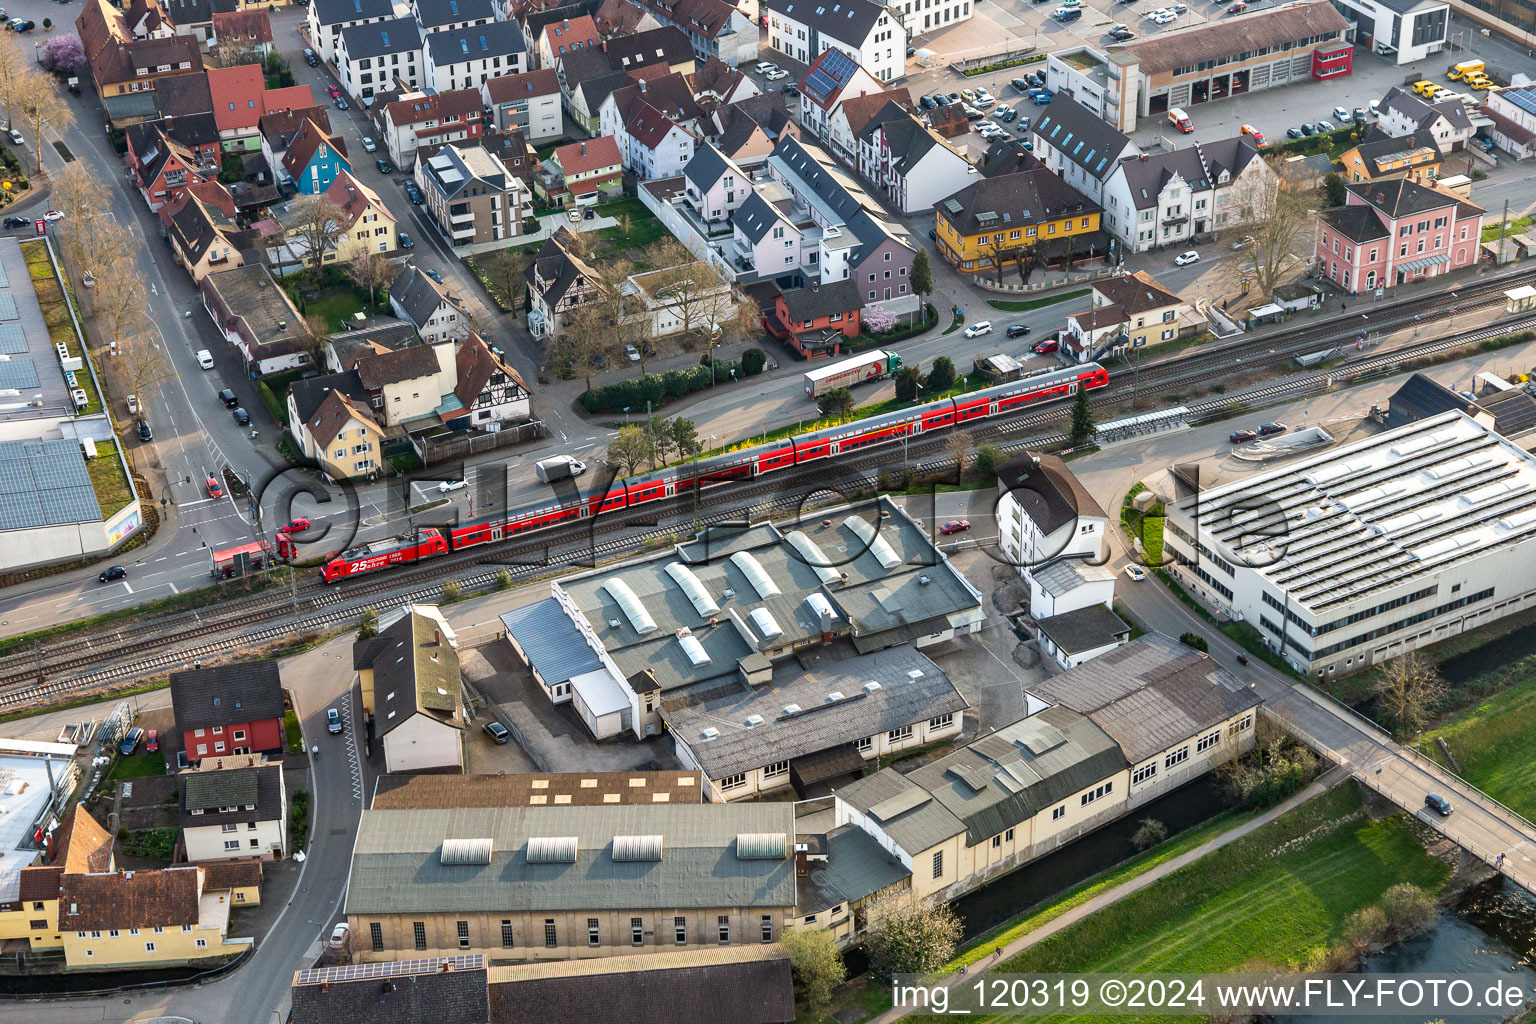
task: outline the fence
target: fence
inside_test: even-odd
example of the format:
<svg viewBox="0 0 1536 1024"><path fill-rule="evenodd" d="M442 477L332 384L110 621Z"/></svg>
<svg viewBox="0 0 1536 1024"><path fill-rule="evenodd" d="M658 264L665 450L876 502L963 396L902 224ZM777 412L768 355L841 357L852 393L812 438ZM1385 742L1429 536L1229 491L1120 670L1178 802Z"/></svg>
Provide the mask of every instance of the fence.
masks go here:
<svg viewBox="0 0 1536 1024"><path fill-rule="evenodd" d="M1122 269L1118 267L1107 267L1085 272L1069 272L1056 277L1057 272L1051 271L1045 272L1052 276L1051 280L1022 285L1010 282L999 283L996 279L996 270L971 275L970 282L988 291L1010 294L1033 294L1122 275Z"/></svg>
<svg viewBox="0 0 1536 1024"><path fill-rule="evenodd" d="M526 423L508 426L494 432L458 432L440 437L428 437L423 439L421 450L422 461L426 465L461 459L471 455L532 441L548 435L541 420L533 420Z"/></svg>
<svg viewBox="0 0 1536 1024"><path fill-rule="evenodd" d="M966 74L977 69L1017 60L1035 52L1037 47L1031 43L1021 45L1013 45L981 55L951 62L949 66L961 74ZM1044 54L1037 59L1044 59Z"/></svg>

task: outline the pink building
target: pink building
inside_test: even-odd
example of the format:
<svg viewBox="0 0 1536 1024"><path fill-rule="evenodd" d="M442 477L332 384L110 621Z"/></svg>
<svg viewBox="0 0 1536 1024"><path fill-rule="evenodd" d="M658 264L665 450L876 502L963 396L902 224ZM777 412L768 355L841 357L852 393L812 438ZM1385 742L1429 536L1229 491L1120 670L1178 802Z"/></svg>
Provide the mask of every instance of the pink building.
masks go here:
<svg viewBox="0 0 1536 1024"><path fill-rule="evenodd" d="M1323 211L1319 219L1314 266L1319 273L1350 293L1432 277L1476 264L1484 210L1452 193L1400 179L1347 184L1347 205Z"/></svg>

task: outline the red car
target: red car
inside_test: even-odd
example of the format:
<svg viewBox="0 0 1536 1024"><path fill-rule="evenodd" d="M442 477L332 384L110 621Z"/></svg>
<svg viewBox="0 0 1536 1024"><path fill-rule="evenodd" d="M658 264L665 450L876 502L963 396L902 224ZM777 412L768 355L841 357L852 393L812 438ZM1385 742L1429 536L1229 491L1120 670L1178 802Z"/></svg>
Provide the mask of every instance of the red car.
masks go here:
<svg viewBox="0 0 1536 1024"><path fill-rule="evenodd" d="M147 735L146 746L146 751L151 753L157 752L159 748L158 735L158 730L150 729Z"/></svg>
<svg viewBox="0 0 1536 1024"><path fill-rule="evenodd" d="M206 490L210 498L219 498L223 496L223 490L219 482L215 477L209 476L206 481Z"/></svg>
<svg viewBox="0 0 1536 1024"><path fill-rule="evenodd" d="M1244 443L1252 441L1256 439L1257 435L1255 431L1247 429L1241 429L1231 433L1229 439L1231 443Z"/></svg>
<svg viewBox="0 0 1536 1024"><path fill-rule="evenodd" d="M338 85L333 84L327 87L327 94L334 99L341 96L342 92Z"/></svg>
<svg viewBox="0 0 1536 1024"><path fill-rule="evenodd" d="M283 527L282 532L288 533L301 532L307 530L311 527L311 522L305 517L297 517Z"/></svg>
<svg viewBox="0 0 1536 1024"><path fill-rule="evenodd" d="M952 520L943 524L940 528L940 533L946 535L962 532L969 530L971 524L966 520Z"/></svg>
<svg viewBox="0 0 1536 1024"><path fill-rule="evenodd" d="M1038 354L1043 354L1057 351L1059 347L1059 341L1055 338L1048 338L1034 346L1034 351Z"/></svg>
<svg viewBox="0 0 1536 1024"><path fill-rule="evenodd" d="M1226 9L1226 13L1233 14L1239 14L1245 12L1248 8L1248 4L1243 0L1239 0L1229 5Z"/></svg>

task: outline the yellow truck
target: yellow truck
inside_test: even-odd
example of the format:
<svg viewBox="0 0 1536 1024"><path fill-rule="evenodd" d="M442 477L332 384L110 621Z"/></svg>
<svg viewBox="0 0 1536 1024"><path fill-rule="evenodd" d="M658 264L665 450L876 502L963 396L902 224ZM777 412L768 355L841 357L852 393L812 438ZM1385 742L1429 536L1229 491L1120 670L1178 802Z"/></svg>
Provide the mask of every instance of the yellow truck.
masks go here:
<svg viewBox="0 0 1536 1024"><path fill-rule="evenodd" d="M1448 68L1447 77L1453 81L1461 81L1474 74L1484 74L1486 69L1485 61L1475 59L1460 62Z"/></svg>

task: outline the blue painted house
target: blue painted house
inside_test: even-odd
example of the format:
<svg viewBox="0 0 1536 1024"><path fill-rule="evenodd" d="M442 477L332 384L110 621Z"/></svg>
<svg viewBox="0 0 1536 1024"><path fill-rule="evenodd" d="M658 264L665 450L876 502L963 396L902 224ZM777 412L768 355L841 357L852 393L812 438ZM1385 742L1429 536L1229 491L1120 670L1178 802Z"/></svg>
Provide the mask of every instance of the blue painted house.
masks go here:
<svg viewBox="0 0 1536 1024"><path fill-rule="evenodd" d="M352 168L345 151L345 140L332 136L307 117L298 133L294 136L282 161L283 168L301 194L323 194L334 182L343 169L351 174Z"/></svg>

